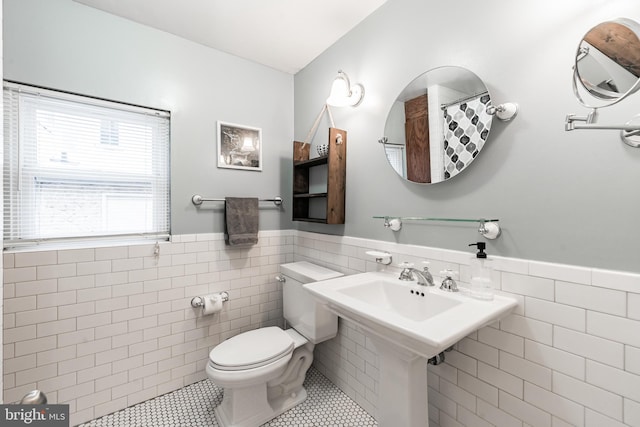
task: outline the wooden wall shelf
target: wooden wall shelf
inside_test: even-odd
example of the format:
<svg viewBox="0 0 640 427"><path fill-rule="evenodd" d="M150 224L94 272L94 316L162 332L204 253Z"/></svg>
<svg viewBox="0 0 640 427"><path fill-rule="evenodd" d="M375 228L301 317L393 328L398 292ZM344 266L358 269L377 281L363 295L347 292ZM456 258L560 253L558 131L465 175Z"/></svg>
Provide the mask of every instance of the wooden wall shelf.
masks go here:
<svg viewBox="0 0 640 427"><path fill-rule="evenodd" d="M294 161L293 166L293 220L318 223L335 224L344 224L345 218L346 161L346 152L347 136L346 131L335 128L329 128L329 155L306 160ZM321 183L326 186L326 192L316 192L310 193L310 169L324 164L327 168L327 174L326 183ZM310 216L310 203L311 199L326 199L326 218L315 218Z"/></svg>

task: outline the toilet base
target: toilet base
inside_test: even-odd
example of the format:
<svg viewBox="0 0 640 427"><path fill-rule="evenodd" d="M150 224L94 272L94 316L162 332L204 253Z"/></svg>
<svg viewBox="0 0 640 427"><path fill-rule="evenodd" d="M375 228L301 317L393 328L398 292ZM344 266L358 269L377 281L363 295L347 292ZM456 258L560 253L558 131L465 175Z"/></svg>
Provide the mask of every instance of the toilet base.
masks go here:
<svg viewBox="0 0 640 427"><path fill-rule="evenodd" d="M243 371L221 371L215 368L209 363L206 368L207 376L223 388L223 399L221 403L214 411L217 420L221 427L257 427L299 404L306 399L307 393L303 386L307 371L312 363L314 344L308 341L292 329L286 332L298 338L297 347L292 354L277 360L269 365Z"/></svg>
<svg viewBox="0 0 640 427"><path fill-rule="evenodd" d="M278 416L306 400L307 396L306 389L303 387L295 394L280 396L270 401L264 400L267 404L257 408L255 400L251 401L252 405L252 414L239 420L233 420L227 410L228 406L225 403L224 397L222 404L218 406L213 410L218 424L222 427L257 427ZM239 390L234 391L237 394ZM230 399L230 396L226 396Z"/></svg>

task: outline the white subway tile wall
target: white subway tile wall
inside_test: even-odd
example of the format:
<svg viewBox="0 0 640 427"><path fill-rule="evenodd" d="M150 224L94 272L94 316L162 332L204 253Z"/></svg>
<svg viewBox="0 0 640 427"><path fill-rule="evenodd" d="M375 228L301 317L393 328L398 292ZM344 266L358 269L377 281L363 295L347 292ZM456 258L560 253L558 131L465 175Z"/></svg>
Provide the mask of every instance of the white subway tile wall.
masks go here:
<svg viewBox="0 0 640 427"><path fill-rule="evenodd" d="M305 259L348 274L383 269L365 251L372 250L388 251L394 256L390 269L399 273L396 263L429 261L436 281L441 281L438 272L448 267L460 273L460 283L469 281L469 253L364 239L286 230L260 233L260 245L247 250L227 249L220 234L174 236L171 243L162 243L160 257L153 257L153 245L5 254L4 259L4 385L6 402L18 400L32 387L46 391L52 402L70 402L73 424L104 415L202 379L208 351L221 340L245 330L282 322L281 289L273 278L280 263ZM640 426L640 275L621 272L497 257L494 284L496 291L515 297L520 303L511 316L464 338L446 356L446 363L428 367L430 426L554 426ZM317 369L372 415L376 414L378 379L377 357L374 345L355 324L340 319L339 336L316 347L314 363ZM188 305L193 295L229 290L232 298L222 314L202 317Z"/></svg>
<svg viewBox="0 0 640 427"><path fill-rule="evenodd" d="M640 275L629 273L496 257L497 276L493 278L496 291L517 298L521 303L510 316L463 339L446 356L445 364L428 367L430 427L459 426L478 427L495 425L501 427L560 426L640 426ZM372 249L391 252L394 266L404 260L418 265L426 259L437 282L443 280L437 273L445 267L459 271L462 285L469 280L468 254L457 252L355 238L330 236L298 232L295 239L296 259L307 259L348 274L383 269L364 253ZM376 349L354 323L340 319L339 336L317 346L314 361L316 368L375 417L378 380Z"/></svg>
<svg viewBox="0 0 640 427"><path fill-rule="evenodd" d="M260 232L258 244L248 249L232 249L226 246L222 234L179 235L161 244L159 256L154 256L154 244L99 248L8 253L4 255L4 402L18 402L29 390L42 389L51 403L69 403L72 425L102 416L206 378L204 370L209 350L222 340L241 332L258 327L283 324L281 287L275 278L281 263L294 261L293 231ZM230 299L221 313L203 317L199 310L189 306L192 297L228 290Z"/></svg>

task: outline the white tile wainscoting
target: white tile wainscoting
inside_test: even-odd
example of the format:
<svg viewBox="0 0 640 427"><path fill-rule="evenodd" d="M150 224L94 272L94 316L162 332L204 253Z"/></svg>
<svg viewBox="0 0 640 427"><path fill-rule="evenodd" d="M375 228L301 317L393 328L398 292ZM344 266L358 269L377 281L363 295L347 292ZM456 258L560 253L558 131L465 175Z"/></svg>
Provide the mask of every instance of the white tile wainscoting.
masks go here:
<svg viewBox="0 0 640 427"><path fill-rule="evenodd" d="M73 425L116 411L206 378L204 370L210 349L221 341L240 332L258 327L282 324L282 304L281 285L274 279L281 263L293 261L293 233L289 231L261 232L259 244L248 249L228 249L221 234L183 235L173 237L171 242L160 243L160 255L154 257L154 244L104 248L13 253L4 255L4 402L19 401L27 391L36 388L45 392L52 403L69 403ZM230 299L221 313L203 317L190 303L191 297L228 290Z"/></svg>
<svg viewBox="0 0 640 427"><path fill-rule="evenodd" d="M381 268L364 253L369 249L386 250L393 255L394 262L430 260L433 276L446 267L459 271L462 284L469 280L469 252L457 251L289 230L260 232L260 244L248 250L228 249L220 234L174 236L171 243L162 243L160 257L153 257L153 245L14 253L4 255L4 390L6 403L20 399L25 392L34 388L45 390L51 402L70 403L73 424L90 420L203 379L207 352L218 342L241 331L282 322L281 290L274 278L280 263L305 259L349 274ZM517 297L521 303L512 315L461 340L440 366L428 366L430 426L594 426L640 426L640 275L580 267L497 257L493 283L500 291ZM376 350L356 325L342 320L338 337L317 347L315 367L375 417L378 373ZM203 318L188 305L192 296L229 289L231 298L223 313Z"/></svg>
<svg viewBox="0 0 640 427"><path fill-rule="evenodd" d="M496 270L493 277L494 285L503 292L519 299L520 303L512 315L463 339L446 356L446 363L428 368L430 427L461 426L473 427L580 426L597 427L640 426L640 275L580 267L496 257ZM429 260L432 274L448 268L459 271L461 284L468 282L470 253L346 237L338 237L298 232L295 241L296 259L308 259L347 273L375 270L379 268L364 252L372 249L389 251L395 264L404 261L414 262L418 267L423 260ZM376 414L377 380L377 358L373 344L354 324L341 319L338 337L317 347L314 362L317 369L372 415Z"/></svg>

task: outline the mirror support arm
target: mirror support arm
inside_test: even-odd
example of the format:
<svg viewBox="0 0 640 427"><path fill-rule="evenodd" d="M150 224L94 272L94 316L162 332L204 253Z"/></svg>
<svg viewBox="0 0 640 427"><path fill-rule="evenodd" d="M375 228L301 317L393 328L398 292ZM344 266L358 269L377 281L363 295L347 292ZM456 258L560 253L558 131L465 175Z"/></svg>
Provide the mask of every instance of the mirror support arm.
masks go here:
<svg viewBox="0 0 640 427"><path fill-rule="evenodd" d="M567 114L565 122L565 130L570 131L576 129L584 129L590 127L582 127L586 125L577 125L573 122L579 121L584 122L587 124L592 124L596 122L597 116L597 109L593 108L591 112L586 116L578 116L574 114Z"/></svg>
<svg viewBox="0 0 640 427"><path fill-rule="evenodd" d="M565 131L590 129L601 130L620 130L620 137L623 142L628 145L636 148L640 148L640 139L632 137L640 137L640 124L633 124L633 119L625 124L617 125L607 125L595 123L597 116L597 111L595 108L586 116L577 116L574 114L567 114L565 122ZM584 123L575 123L577 122L586 122Z"/></svg>
<svg viewBox="0 0 640 427"><path fill-rule="evenodd" d="M640 129L640 125L603 125L592 123L594 124L577 124L569 121L569 116L566 125L565 130L569 131L579 129L577 130L585 129L608 130L620 130L636 134Z"/></svg>
<svg viewBox="0 0 640 427"><path fill-rule="evenodd" d="M629 123L630 122L620 125L610 125L598 124L596 123L597 115L597 109L594 108L587 116L577 116L574 114L567 114L565 122L565 130L570 131L580 129L619 130L632 133L633 135L637 135L640 130L640 125L636 125ZM584 124L576 123L574 122L585 122Z"/></svg>

